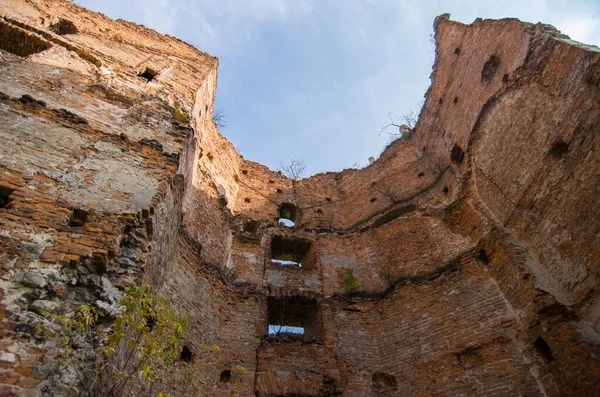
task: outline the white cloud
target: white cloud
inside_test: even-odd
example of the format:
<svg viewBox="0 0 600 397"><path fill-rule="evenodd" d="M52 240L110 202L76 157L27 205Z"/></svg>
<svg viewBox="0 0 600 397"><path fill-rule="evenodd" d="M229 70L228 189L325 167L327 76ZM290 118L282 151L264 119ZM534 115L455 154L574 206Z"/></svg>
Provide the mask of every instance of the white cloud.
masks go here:
<svg viewBox="0 0 600 397"><path fill-rule="evenodd" d="M525 21L550 23L575 40L600 46L600 4L593 0L262 0L80 0L84 6L107 13L111 17L128 19L176 36L221 58L218 104L229 114L232 127L225 133L242 151L247 158L275 166L291 157L304 157L312 172L339 169L378 153L385 144L386 137L377 137L377 133L388 112L403 113L416 110L428 86L433 54L429 37L434 17L450 11L452 18L470 24L476 17L491 18L517 17Z"/></svg>

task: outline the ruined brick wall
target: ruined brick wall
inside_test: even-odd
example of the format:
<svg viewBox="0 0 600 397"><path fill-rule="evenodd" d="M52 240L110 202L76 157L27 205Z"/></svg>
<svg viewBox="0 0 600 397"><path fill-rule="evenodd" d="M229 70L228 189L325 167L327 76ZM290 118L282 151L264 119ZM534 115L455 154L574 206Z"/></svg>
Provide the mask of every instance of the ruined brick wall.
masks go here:
<svg viewBox="0 0 600 397"><path fill-rule="evenodd" d="M49 393L48 365L52 360L34 331L42 321L41 311L69 312L82 303L93 303L109 316L123 287L141 283L142 278L154 281L161 278L158 269L175 256L185 184L186 159L195 160L194 131L184 118L195 107L212 107L216 81L216 60L184 43L126 22L115 22L65 1L41 2L0 2L2 34L0 38L0 133L3 143L0 148L0 193L3 199L0 215L2 270L2 361L1 394ZM69 33L53 27L61 18L71 22ZM155 73L153 78L141 76L148 68Z"/></svg>
<svg viewBox="0 0 600 397"><path fill-rule="evenodd" d="M510 20L478 21L468 26L440 17L435 21L436 57L431 86L413 136L392 142L376 162L365 168L295 180L241 157L212 122L218 60L176 39L124 21L114 21L63 0L0 1L0 204L1 299L0 395L38 395L57 391L49 372L52 352L34 336L42 311L69 312L82 303L94 303L109 317L123 287L148 282L192 320L184 343L199 358L205 345L219 345L222 351L205 371L217 381L212 387L215 395L256 396L545 396L597 396L600 392L597 194L600 59L599 50L569 41L551 27ZM304 335L268 334L269 325L304 327ZM282 216L294 218L294 228L277 221Z"/></svg>

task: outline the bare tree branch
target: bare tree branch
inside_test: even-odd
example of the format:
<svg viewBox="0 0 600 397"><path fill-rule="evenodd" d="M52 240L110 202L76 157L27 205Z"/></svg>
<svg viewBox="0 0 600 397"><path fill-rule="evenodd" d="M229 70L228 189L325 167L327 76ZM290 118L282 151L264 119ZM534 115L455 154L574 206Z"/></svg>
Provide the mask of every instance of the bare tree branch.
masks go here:
<svg viewBox="0 0 600 397"><path fill-rule="evenodd" d="M212 119L219 129L220 130L224 130L228 128L229 126L229 121L228 116L224 111L220 110L216 110L213 114L213 118Z"/></svg>
<svg viewBox="0 0 600 397"><path fill-rule="evenodd" d="M290 164L285 165L281 162L279 167L282 172L291 179L296 180L302 179L305 175L306 165L303 159L294 159L290 158Z"/></svg>
<svg viewBox="0 0 600 397"><path fill-rule="evenodd" d="M410 113L403 113L400 115L393 113L388 113L388 119L390 120L383 123L380 129L379 136L384 132L390 136L390 141L392 141L402 137L407 138L410 136L411 132L413 132L417 121L417 117L413 111L408 112Z"/></svg>

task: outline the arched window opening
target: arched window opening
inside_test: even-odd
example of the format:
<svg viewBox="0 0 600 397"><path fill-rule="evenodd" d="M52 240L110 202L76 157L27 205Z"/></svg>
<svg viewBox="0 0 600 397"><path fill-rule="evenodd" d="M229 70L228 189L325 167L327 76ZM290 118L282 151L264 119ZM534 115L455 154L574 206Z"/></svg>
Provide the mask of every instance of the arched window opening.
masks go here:
<svg viewBox="0 0 600 397"><path fill-rule="evenodd" d="M294 227L295 225L297 214L297 208L294 204L288 203L282 203L279 208L279 220L278 218L279 223L287 227Z"/></svg>

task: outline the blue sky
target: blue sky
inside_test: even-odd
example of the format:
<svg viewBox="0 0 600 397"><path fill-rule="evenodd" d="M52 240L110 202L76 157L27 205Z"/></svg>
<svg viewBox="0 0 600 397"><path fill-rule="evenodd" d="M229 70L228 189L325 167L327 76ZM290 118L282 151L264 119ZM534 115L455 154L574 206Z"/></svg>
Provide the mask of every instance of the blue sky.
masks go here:
<svg viewBox="0 0 600 397"><path fill-rule="evenodd" d="M470 24L476 17L491 18L516 17L524 21L550 23L575 40L600 45L600 2L596 0L455 0L447 1L409 0L77 0L78 4L114 18L126 19L178 37L220 58L219 80L216 107L228 115L229 127L223 132L245 158L259 162L275 169L292 158L302 158L307 165L307 174L339 170L358 164L364 166L370 156L378 156L389 138L378 133L389 112L402 113L418 110L428 87L434 50L430 39L434 16L448 12L454 20Z"/></svg>

